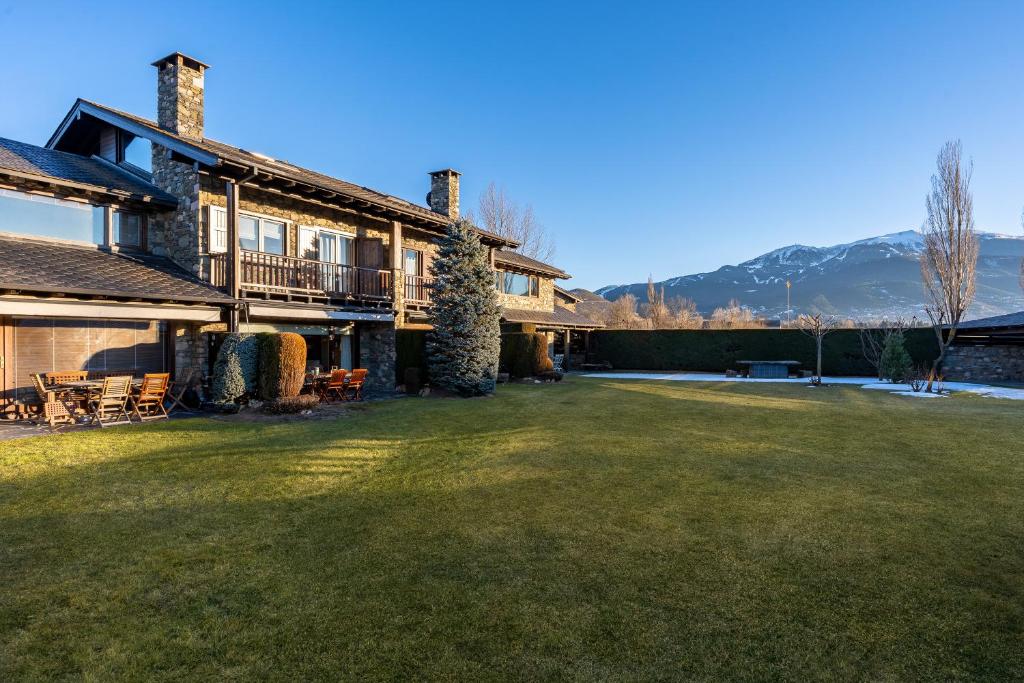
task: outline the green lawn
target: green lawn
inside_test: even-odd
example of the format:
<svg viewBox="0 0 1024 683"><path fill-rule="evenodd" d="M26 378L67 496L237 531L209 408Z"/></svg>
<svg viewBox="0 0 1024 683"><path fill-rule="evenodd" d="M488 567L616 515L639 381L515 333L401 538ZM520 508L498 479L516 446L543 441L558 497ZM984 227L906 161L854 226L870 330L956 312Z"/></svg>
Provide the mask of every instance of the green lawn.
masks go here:
<svg viewBox="0 0 1024 683"><path fill-rule="evenodd" d="M925 401L856 388L571 379L561 385L503 387L495 399L409 399L370 404L339 420L248 425L199 419L0 443L0 679L465 679L945 679L1021 679L1024 666L1024 404L969 396Z"/></svg>

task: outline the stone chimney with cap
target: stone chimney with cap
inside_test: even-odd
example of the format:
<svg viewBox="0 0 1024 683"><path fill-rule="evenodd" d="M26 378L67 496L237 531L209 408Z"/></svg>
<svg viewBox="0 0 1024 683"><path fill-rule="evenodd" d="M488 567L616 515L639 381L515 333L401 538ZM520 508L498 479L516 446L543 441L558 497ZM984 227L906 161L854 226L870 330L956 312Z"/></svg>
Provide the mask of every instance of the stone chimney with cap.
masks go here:
<svg viewBox="0 0 1024 683"><path fill-rule="evenodd" d="M161 128L186 138L202 140L204 131L204 76L207 65L178 51L152 63L158 70L158 123Z"/></svg>
<svg viewBox="0 0 1024 683"><path fill-rule="evenodd" d="M433 211L445 215L454 220L459 219L459 183L460 173L449 168L429 173L431 180L431 189L427 197L429 208Z"/></svg>

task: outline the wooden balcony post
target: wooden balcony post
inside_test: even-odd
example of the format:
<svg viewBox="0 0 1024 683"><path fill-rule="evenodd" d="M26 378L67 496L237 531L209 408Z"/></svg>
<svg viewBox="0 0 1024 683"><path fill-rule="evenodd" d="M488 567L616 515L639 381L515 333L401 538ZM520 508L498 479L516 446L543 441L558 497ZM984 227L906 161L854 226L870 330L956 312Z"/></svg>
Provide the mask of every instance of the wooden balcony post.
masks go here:
<svg viewBox="0 0 1024 683"><path fill-rule="evenodd" d="M401 326L401 313L404 309L405 291L406 280L404 270L402 224L398 221L392 221L391 225L390 246L392 272L390 294L393 301L398 325Z"/></svg>
<svg viewBox="0 0 1024 683"><path fill-rule="evenodd" d="M239 193L239 185L229 180L226 184L226 195L227 205L226 209L227 233L227 245L229 262L227 266L228 274L228 292L232 298L239 299L241 289L241 254L239 234L239 217L238 213ZM230 314L229 325L229 332L237 332L239 327L239 314L237 309L233 308Z"/></svg>

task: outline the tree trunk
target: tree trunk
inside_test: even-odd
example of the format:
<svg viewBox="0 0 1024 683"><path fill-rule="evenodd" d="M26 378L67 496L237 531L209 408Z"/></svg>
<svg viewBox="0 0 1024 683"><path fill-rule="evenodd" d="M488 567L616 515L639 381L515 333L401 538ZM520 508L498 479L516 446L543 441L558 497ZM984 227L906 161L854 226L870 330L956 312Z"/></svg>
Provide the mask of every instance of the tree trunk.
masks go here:
<svg viewBox="0 0 1024 683"><path fill-rule="evenodd" d="M925 390L928 394L932 392L933 384L946 354L948 347L952 342L956 333L956 328L952 327L948 336L944 338L942 334L942 330L941 326L935 326L939 347L939 354L933 362L929 374L927 384Z"/></svg>
<svg viewBox="0 0 1024 683"><path fill-rule="evenodd" d="M820 335L817 340L817 375L819 383L821 383L822 375L822 338Z"/></svg>

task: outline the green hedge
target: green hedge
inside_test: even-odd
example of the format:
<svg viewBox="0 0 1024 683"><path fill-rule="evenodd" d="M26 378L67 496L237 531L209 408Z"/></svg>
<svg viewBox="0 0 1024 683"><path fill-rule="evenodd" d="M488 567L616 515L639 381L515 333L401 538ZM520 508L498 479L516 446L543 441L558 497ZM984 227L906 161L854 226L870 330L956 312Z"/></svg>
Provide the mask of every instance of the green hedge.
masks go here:
<svg viewBox="0 0 1024 683"><path fill-rule="evenodd" d="M736 360L800 360L803 369L814 369L816 362L814 340L796 329L751 329L745 330L602 330L591 332L591 360L595 362L608 361L617 369L644 370L677 370L719 372L737 368ZM864 359L858 330L842 329L830 333L823 340L823 371L826 375L843 376L873 376L876 370ZM939 352L934 333L931 328L916 328L905 332L905 345L915 365L930 364Z"/></svg>
<svg viewBox="0 0 1024 683"><path fill-rule="evenodd" d="M520 378L537 376L553 369L553 364L548 354L547 338L544 334L536 333L511 333L501 335L500 359L499 364L500 369L510 373L512 377Z"/></svg>
<svg viewBox="0 0 1024 683"><path fill-rule="evenodd" d="M400 330L396 330L396 374L395 381L396 385L404 384L406 380L406 368L418 368L421 382L425 381L427 374L426 343L426 331L420 330Z"/></svg>

